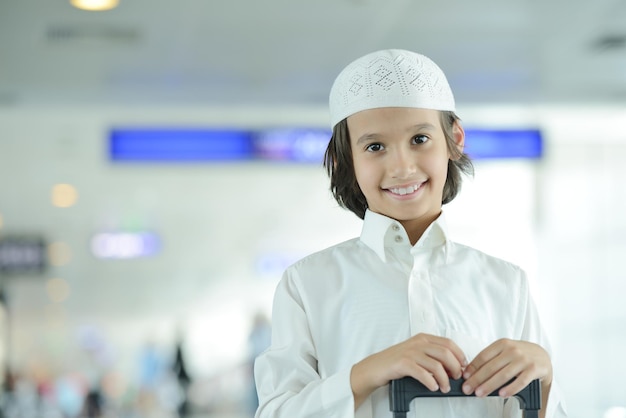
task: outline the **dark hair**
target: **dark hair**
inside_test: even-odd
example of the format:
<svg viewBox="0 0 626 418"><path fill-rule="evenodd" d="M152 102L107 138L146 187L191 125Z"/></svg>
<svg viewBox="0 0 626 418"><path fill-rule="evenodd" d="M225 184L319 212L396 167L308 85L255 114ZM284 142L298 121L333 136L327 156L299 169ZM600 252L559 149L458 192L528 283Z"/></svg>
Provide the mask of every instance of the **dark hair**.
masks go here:
<svg viewBox="0 0 626 418"><path fill-rule="evenodd" d="M323 165L330 178L330 189L335 199L340 206L354 212L359 218L364 219L367 204L366 199L358 185L354 169L350 139L346 118L335 125L329 144L325 152ZM462 174L473 175L473 165L469 157L464 153L459 151L453 138L453 126L459 119L453 111L440 111L440 118L441 125L446 139L447 147L451 157L448 163L447 176L443 191L442 204L450 203L460 192L462 180Z"/></svg>

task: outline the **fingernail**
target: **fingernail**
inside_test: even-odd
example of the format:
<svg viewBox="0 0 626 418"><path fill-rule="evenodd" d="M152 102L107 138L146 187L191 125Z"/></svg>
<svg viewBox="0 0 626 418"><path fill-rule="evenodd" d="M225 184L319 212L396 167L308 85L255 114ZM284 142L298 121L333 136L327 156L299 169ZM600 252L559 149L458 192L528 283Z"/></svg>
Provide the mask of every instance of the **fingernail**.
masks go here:
<svg viewBox="0 0 626 418"><path fill-rule="evenodd" d="M471 375L471 372L467 370L463 372L463 377L464 379L468 379Z"/></svg>
<svg viewBox="0 0 626 418"><path fill-rule="evenodd" d="M446 393L448 393L450 391L450 387L448 386L444 386L441 388L441 392Z"/></svg>
<svg viewBox="0 0 626 418"><path fill-rule="evenodd" d="M484 393L483 389L479 388L477 390L476 388L475 395L478 397L482 397Z"/></svg>
<svg viewBox="0 0 626 418"><path fill-rule="evenodd" d="M464 393L467 395L471 394L472 392L472 387L468 384L464 384L462 388Z"/></svg>

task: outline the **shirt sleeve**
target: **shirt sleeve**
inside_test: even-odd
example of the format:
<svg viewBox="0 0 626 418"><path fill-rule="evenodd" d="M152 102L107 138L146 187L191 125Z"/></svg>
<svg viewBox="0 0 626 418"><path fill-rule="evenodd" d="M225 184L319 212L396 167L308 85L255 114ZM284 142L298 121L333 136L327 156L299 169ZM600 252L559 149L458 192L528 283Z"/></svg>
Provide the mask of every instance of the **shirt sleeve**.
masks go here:
<svg viewBox="0 0 626 418"><path fill-rule="evenodd" d="M552 352L549 341L541 325L537 309L533 299L529 292L528 285L526 278L524 277L523 285L525 288L522 293L526 298L524 324L521 339L539 344L552 356ZM567 413L564 400L558 384L557 372L553 370L553 378L546 408L546 418L567 418Z"/></svg>
<svg viewBox="0 0 626 418"><path fill-rule="evenodd" d="M279 284L275 293L272 318L272 345L256 359L254 372L259 401L259 406L255 418L288 418L296 417L345 418L354 417L354 403L350 381L350 369L341 370L332 375L322 378L318 372L316 351L303 301L293 276L298 273L293 270L288 270Z"/></svg>

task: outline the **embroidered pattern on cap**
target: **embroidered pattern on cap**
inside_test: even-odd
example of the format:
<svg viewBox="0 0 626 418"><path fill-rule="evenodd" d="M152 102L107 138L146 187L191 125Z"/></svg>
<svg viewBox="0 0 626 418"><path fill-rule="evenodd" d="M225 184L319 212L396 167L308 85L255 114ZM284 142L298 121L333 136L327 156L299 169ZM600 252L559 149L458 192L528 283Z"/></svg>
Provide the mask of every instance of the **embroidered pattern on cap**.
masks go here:
<svg viewBox="0 0 626 418"><path fill-rule="evenodd" d="M385 107L411 107L455 111L455 104L453 95L443 71L431 60L426 56L406 50L391 49L378 51L364 56L347 65L337 77L331 89L329 103L332 126L348 116L363 110Z"/></svg>

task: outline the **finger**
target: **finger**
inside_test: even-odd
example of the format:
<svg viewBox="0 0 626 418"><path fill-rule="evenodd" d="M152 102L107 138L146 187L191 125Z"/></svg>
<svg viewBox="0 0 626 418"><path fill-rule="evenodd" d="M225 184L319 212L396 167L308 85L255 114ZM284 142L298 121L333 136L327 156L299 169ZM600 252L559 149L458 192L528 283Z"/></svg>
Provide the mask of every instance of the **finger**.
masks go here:
<svg viewBox="0 0 626 418"><path fill-rule="evenodd" d="M419 342L426 342L426 346L424 349L424 353L442 363L448 375L453 378L458 379L462 377L463 368L468 364L464 353L457 344L448 338L425 334L419 334L420 339Z"/></svg>
<svg viewBox="0 0 626 418"><path fill-rule="evenodd" d="M510 364L498 371L486 379L475 388L475 395L478 397L483 397L495 392L500 388L516 377L521 371L519 368Z"/></svg>
<svg viewBox="0 0 626 418"><path fill-rule="evenodd" d="M433 345L426 350L426 354L438 362L442 366L442 370L446 375L456 379L459 379L462 375L463 368L462 363L458 360L457 356L448 349L442 346Z"/></svg>
<svg viewBox="0 0 626 418"><path fill-rule="evenodd" d="M501 356L497 356L482 364L481 364L479 368L472 371L469 377L465 377L467 374L467 368L464 374L465 381L462 388L463 392L468 395L472 393L476 390L476 396L480 396L487 390L491 389L487 394L498 388L496 387L492 387L493 383L492 383L485 387L484 385L500 373L509 363L507 359ZM505 384L513 375L503 381L501 376L496 379L496 383L500 379L499 385ZM473 362L468 367L476 367ZM480 392L477 388L481 388Z"/></svg>
<svg viewBox="0 0 626 418"><path fill-rule="evenodd" d="M487 347L480 352L465 369L463 373L464 379L469 379L476 371L480 369L486 364L491 361L502 353L503 349L504 340L498 340Z"/></svg>
<svg viewBox="0 0 626 418"><path fill-rule="evenodd" d="M499 397L507 398L515 395L521 391L530 384L533 379L528 373L524 372L516 377L511 383L501 388L498 393Z"/></svg>
<svg viewBox="0 0 626 418"><path fill-rule="evenodd" d="M407 375L420 382L431 391L435 391L439 389L439 384L433 375L427 370L416 363L413 367L407 370Z"/></svg>
<svg viewBox="0 0 626 418"><path fill-rule="evenodd" d="M433 343L444 347L451 352L457 361L462 367L466 367L468 364L468 362L464 352L455 342L448 338L436 336L429 336L432 340Z"/></svg>
<svg viewBox="0 0 626 418"><path fill-rule="evenodd" d="M449 378L445 368L442 363L435 359L427 357L420 360L419 364L430 376L436 383L438 387L434 390L440 389L444 393L449 392L450 388Z"/></svg>
<svg viewBox="0 0 626 418"><path fill-rule="evenodd" d="M448 393L450 390L450 385L448 373L444 367L441 363L437 363L433 372L433 376L437 382L442 393Z"/></svg>

